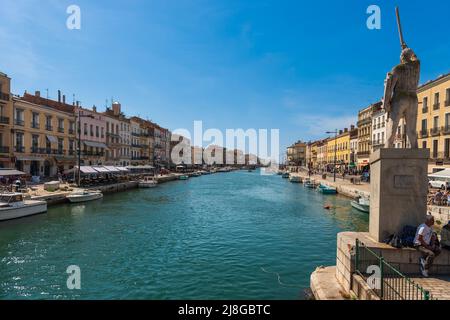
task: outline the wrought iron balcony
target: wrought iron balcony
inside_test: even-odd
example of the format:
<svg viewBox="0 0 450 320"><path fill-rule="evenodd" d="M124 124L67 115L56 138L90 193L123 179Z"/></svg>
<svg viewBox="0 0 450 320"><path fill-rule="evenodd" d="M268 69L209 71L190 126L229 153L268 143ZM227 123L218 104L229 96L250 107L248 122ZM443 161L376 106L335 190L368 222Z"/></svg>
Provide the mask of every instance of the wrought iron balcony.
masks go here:
<svg viewBox="0 0 450 320"><path fill-rule="evenodd" d="M427 106L426 106L422 108L422 113L425 113L423 114L428 113L428 109L429 110Z"/></svg>
<svg viewBox="0 0 450 320"><path fill-rule="evenodd" d="M64 128L60 127L58 127L58 132L60 133L64 133Z"/></svg>
<svg viewBox="0 0 450 320"><path fill-rule="evenodd" d="M15 148L15 152L22 153L26 152L25 151L25 147L23 146L16 146Z"/></svg>
<svg viewBox="0 0 450 320"><path fill-rule="evenodd" d="M443 133L446 134L450 134L450 125L446 125L448 126L444 126L442 129Z"/></svg>
<svg viewBox="0 0 450 320"><path fill-rule="evenodd" d="M423 130L419 131L419 136L420 138L424 138L428 137L429 133L428 135L428 130L426 129L421 129Z"/></svg>
<svg viewBox="0 0 450 320"><path fill-rule="evenodd" d="M5 146L0 146L0 154L8 154L10 149L9 147Z"/></svg>
<svg viewBox="0 0 450 320"><path fill-rule="evenodd" d="M440 103L438 102L433 105L433 110L438 110L440 107Z"/></svg>
<svg viewBox="0 0 450 320"><path fill-rule="evenodd" d="M1 92L0 95L0 100L7 101L11 100L10 99L10 95L7 93L5 93Z"/></svg>
<svg viewBox="0 0 450 320"><path fill-rule="evenodd" d="M441 131L441 128L440 127L436 127L431 129L430 130L430 135L432 136L436 136L440 135Z"/></svg>
<svg viewBox="0 0 450 320"><path fill-rule="evenodd" d="M53 131L53 127L50 125L46 125L46 130L49 131Z"/></svg>
<svg viewBox="0 0 450 320"><path fill-rule="evenodd" d="M20 126L24 126L24 120L16 119L15 120L15 125Z"/></svg>
<svg viewBox="0 0 450 320"><path fill-rule="evenodd" d="M10 120L9 121L9 117L0 117L0 124L9 124Z"/></svg>
<svg viewBox="0 0 450 320"><path fill-rule="evenodd" d="M31 124L31 128L36 129L40 129L40 127L39 123L33 122Z"/></svg>

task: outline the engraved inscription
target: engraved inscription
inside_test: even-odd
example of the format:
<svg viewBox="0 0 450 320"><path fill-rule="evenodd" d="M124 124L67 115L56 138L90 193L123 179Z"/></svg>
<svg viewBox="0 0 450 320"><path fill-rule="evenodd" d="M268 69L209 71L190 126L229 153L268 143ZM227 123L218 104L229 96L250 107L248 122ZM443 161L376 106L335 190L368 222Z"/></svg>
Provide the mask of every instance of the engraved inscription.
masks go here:
<svg viewBox="0 0 450 320"><path fill-rule="evenodd" d="M414 187L414 176L410 175L398 175L394 176L394 187L400 189L409 189Z"/></svg>

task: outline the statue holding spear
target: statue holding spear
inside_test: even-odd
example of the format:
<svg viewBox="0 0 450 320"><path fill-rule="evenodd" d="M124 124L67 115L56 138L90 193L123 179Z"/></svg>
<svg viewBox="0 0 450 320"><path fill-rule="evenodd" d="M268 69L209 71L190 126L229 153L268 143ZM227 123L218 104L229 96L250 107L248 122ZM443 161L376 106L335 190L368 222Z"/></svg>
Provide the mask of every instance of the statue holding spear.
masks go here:
<svg viewBox="0 0 450 320"><path fill-rule="evenodd" d="M417 90L420 78L420 62L412 49L407 46L404 40L403 35L399 12L399 8L396 8L396 14L401 46L402 50L400 59L401 63L395 67L387 75L385 82L385 88L383 100L383 107L388 115L387 130L387 136L385 148L393 148L398 126L401 119L405 117L406 125L406 134L413 149L417 149L418 147L416 128L418 109L418 103Z"/></svg>

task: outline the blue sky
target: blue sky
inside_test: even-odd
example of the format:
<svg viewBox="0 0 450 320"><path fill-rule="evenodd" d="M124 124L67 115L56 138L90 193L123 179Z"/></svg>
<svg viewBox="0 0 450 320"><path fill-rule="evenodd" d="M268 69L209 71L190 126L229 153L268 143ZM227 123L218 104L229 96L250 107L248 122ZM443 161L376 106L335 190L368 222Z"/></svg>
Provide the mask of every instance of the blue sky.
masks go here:
<svg viewBox="0 0 450 320"><path fill-rule="evenodd" d="M325 131L346 127L355 122L358 110L382 97L384 76L399 60L400 49L393 6L400 5L406 41L416 52L422 61L422 83L450 71L450 54L448 18L450 3L442 0L416 1L412 0L285 1L189 0L164 1L4 0L0 12L0 70L12 77L14 94L39 90L45 95L48 87L50 97L55 98L59 88L72 100L72 93L87 107L95 105L102 111L107 99L119 100L127 114L151 119L170 129L183 128L191 129L195 120L202 120L205 128L280 129L281 147L300 139L307 140L323 137ZM371 31L366 28L366 8L372 4L380 5L382 12L382 30ZM66 25L66 9L71 3L80 6L82 17L81 30L67 30Z"/></svg>

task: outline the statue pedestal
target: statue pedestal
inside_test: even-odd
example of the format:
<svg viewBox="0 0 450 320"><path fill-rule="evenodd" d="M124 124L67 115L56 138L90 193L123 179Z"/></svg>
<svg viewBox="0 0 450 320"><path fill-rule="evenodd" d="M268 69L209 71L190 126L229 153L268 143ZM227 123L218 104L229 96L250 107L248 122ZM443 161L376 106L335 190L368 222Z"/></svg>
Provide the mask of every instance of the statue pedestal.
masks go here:
<svg viewBox="0 0 450 320"><path fill-rule="evenodd" d="M427 173L428 169L429 149L381 149L374 152L370 157L371 171L370 218L369 226L370 236L378 242L382 242L390 235L401 232L404 226L408 225L413 226L417 226L424 222L427 212L427 204L428 182Z"/></svg>

